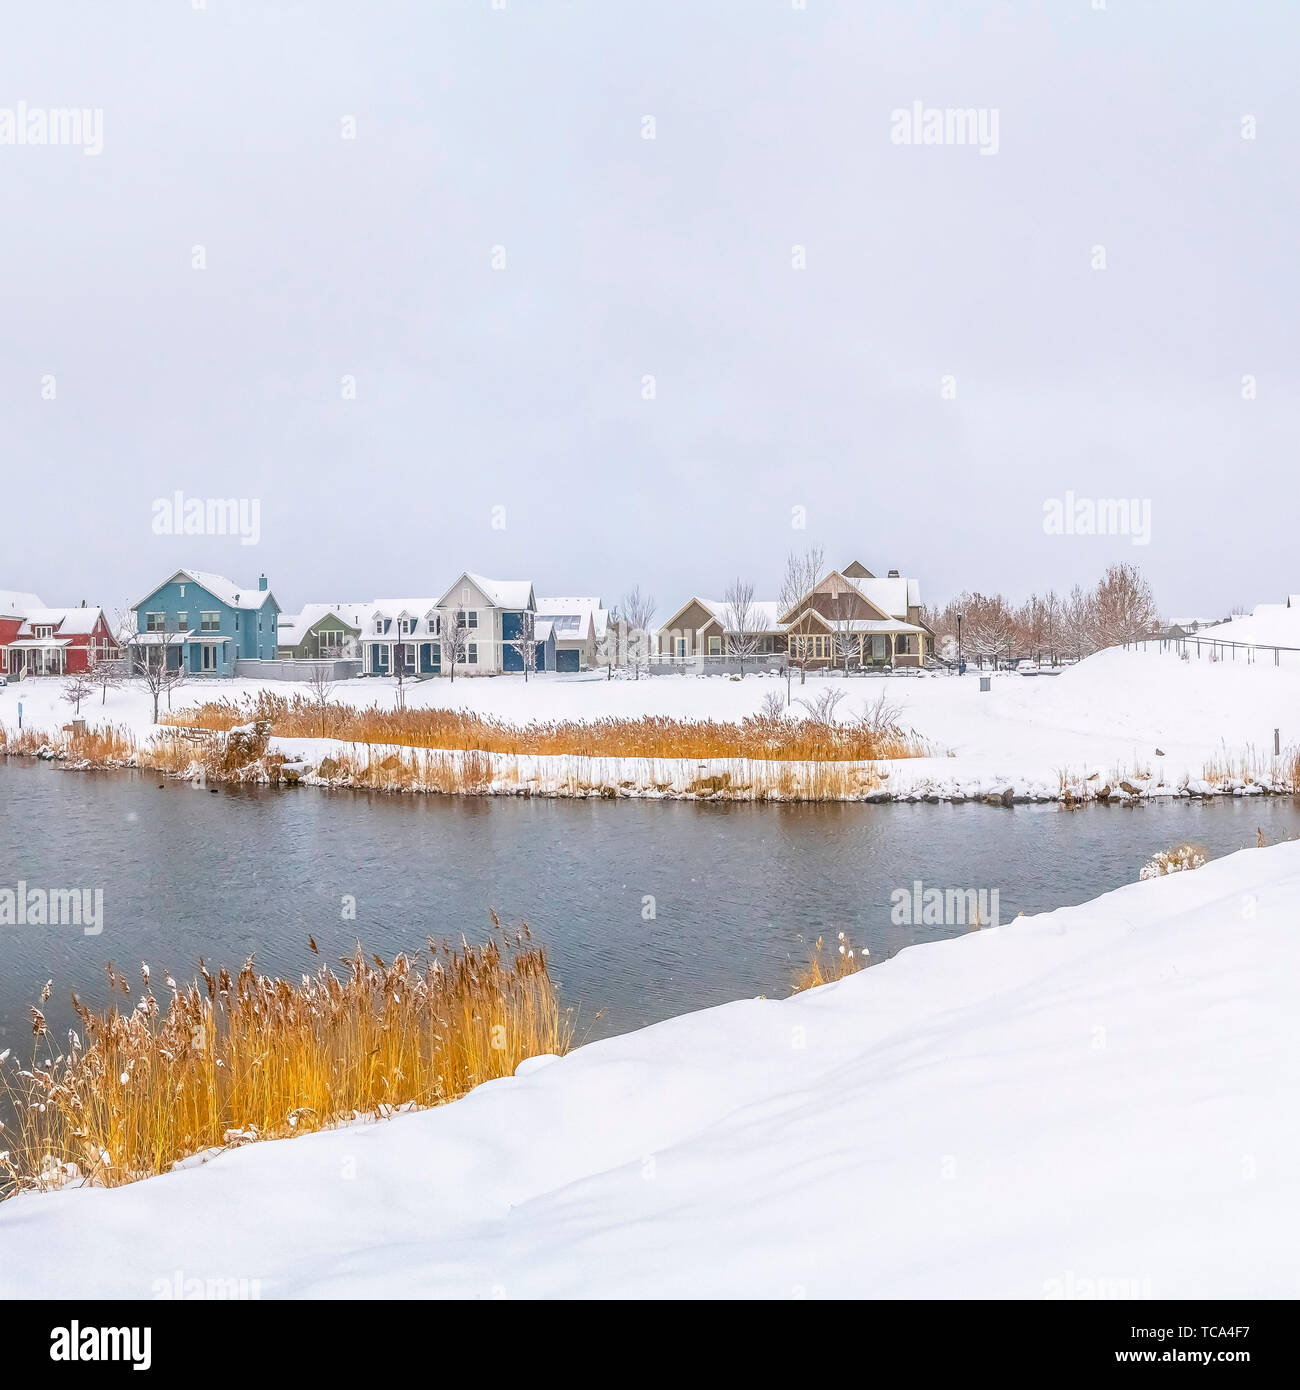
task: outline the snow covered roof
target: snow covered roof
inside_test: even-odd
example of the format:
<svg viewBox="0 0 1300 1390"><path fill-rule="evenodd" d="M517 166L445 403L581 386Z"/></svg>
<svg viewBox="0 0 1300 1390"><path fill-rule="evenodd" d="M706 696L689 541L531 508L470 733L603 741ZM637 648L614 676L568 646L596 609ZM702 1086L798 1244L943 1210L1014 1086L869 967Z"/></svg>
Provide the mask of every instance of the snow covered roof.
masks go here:
<svg viewBox="0 0 1300 1390"><path fill-rule="evenodd" d="M909 599L909 586L916 582L903 578L863 578L850 581L880 610L892 616L906 618Z"/></svg>
<svg viewBox="0 0 1300 1390"><path fill-rule="evenodd" d="M573 640L578 639L584 640L603 633L607 627L608 614L601 606L601 599L594 597L546 597L537 599L538 620L544 617L552 621L557 639Z"/></svg>
<svg viewBox="0 0 1300 1390"><path fill-rule="evenodd" d="M409 597L405 598L381 598L363 607L357 615L359 620L357 626L362 627L366 622L381 616L390 619L405 617L422 619L437 611L439 602L436 598L422 597Z"/></svg>
<svg viewBox="0 0 1300 1390"><path fill-rule="evenodd" d="M553 624L549 619L539 618L534 621L534 640L540 642L545 642L551 638L553 630Z"/></svg>
<svg viewBox="0 0 1300 1390"><path fill-rule="evenodd" d="M35 608L26 613L24 623L19 629L19 636L29 636L35 626L51 626L57 628L59 636L64 637L89 635L93 631L102 615L102 610L97 607L54 608Z"/></svg>
<svg viewBox="0 0 1300 1390"><path fill-rule="evenodd" d="M466 571L466 576L489 600L494 606L509 609L525 609L535 604L531 581L523 580L495 580Z"/></svg>
<svg viewBox="0 0 1300 1390"><path fill-rule="evenodd" d="M43 649L57 647L66 647L71 645L71 638L41 638L27 637L14 640L7 645L11 649Z"/></svg>
<svg viewBox="0 0 1300 1390"><path fill-rule="evenodd" d="M756 601L749 604L749 631L781 631L780 617L783 608L779 601ZM699 599L700 603L709 610L726 631L736 631L736 617L726 600Z"/></svg>
<svg viewBox="0 0 1300 1390"><path fill-rule="evenodd" d="M0 615L25 615L27 610L45 608L42 600L33 593L18 591L0 590Z"/></svg>
<svg viewBox="0 0 1300 1390"><path fill-rule="evenodd" d="M601 600L597 597L538 597L536 601L538 612L561 614L593 614L602 607Z"/></svg>
<svg viewBox="0 0 1300 1390"><path fill-rule="evenodd" d="M305 605L300 613L286 617L282 615L279 620L279 630L282 636L287 629L304 634L328 616L336 617L347 627L358 630L362 627L367 615L372 609L372 605L364 601L333 603L316 603Z"/></svg>
<svg viewBox="0 0 1300 1390"><path fill-rule="evenodd" d="M165 581L156 587L133 607L138 608L166 584L176 580L193 582L206 590L220 602L228 607L244 610L258 610L273 596L269 589L259 590L257 582L249 586L242 586L219 574L195 570L178 570Z"/></svg>

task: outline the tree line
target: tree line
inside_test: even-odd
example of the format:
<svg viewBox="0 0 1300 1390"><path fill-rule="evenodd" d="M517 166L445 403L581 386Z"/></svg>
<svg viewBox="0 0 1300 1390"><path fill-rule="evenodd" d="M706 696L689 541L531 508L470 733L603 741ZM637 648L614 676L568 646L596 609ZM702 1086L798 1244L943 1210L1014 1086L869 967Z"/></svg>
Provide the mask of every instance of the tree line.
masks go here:
<svg viewBox="0 0 1300 1390"><path fill-rule="evenodd" d="M986 662L1028 657L1042 664L1057 664L1063 660L1079 660L1101 649L1159 633L1162 624L1150 585L1137 566L1125 563L1113 563L1091 590L1076 584L1064 598L1052 590L1031 596L1017 607L1001 595L964 591L939 608L925 607L922 615L935 634L938 653L954 659L958 653L981 666Z"/></svg>

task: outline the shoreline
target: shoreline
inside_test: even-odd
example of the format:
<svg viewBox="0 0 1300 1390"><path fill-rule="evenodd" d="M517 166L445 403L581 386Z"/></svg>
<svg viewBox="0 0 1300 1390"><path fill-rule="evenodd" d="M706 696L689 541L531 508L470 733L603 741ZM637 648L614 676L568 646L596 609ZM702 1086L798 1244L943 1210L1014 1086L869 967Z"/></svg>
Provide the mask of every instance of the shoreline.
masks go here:
<svg viewBox="0 0 1300 1390"><path fill-rule="evenodd" d="M807 762L740 759L672 759L510 754L272 737L264 755L229 770L214 770L196 757L182 767L144 762L138 748L130 757L81 758L63 742L47 739L36 747L18 751L0 747L5 759L56 762L63 771L134 771L210 787L248 785L438 795L695 801L707 803L802 804L833 802L876 804L1055 804L1072 809L1084 805L1139 805L1150 801L1295 796L1300 790L1293 778L1278 771L1260 775L1167 778L1123 769L1060 771L1053 786L1043 778L962 768L943 775L929 765L960 761L954 757L867 762Z"/></svg>

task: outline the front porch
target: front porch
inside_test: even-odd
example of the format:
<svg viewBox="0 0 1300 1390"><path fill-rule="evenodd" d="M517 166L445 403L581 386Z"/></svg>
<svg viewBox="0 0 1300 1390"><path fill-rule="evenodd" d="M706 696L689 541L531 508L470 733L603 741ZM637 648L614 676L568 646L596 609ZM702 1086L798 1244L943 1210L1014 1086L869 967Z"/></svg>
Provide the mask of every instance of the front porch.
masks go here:
<svg viewBox="0 0 1300 1390"><path fill-rule="evenodd" d="M807 669L878 669L923 666L925 657L926 630L916 625L896 621L859 619L833 624L815 610L808 610L792 627L788 637L790 661Z"/></svg>
<svg viewBox="0 0 1300 1390"><path fill-rule="evenodd" d="M12 641L3 653L9 678L19 680L29 677L60 676L67 674L67 659L70 640L49 638L26 638Z"/></svg>

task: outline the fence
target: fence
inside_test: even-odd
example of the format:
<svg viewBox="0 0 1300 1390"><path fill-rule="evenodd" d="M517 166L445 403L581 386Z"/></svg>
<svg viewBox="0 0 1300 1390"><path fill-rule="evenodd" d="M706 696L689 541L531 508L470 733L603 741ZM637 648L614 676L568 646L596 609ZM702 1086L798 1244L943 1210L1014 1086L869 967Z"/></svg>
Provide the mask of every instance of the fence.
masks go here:
<svg viewBox="0 0 1300 1390"><path fill-rule="evenodd" d="M358 658L285 659L266 659L236 658L234 662L234 676L258 679L306 682L322 669L327 680L340 681L361 675L362 661Z"/></svg>
<svg viewBox="0 0 1300 1390"><path fill-rule="evenodd" d="M1300 665L1300 648L1271 644L1241 642L1194 636L1150 638L1123 643L1124 650L1148 650L1171 651L1188 660L1229 661L1242 661L1247 664L1255 664L1262 659L1277 667L1283 666L1282 653L1288 653L1286 665L1293 668Z"/></svg>

